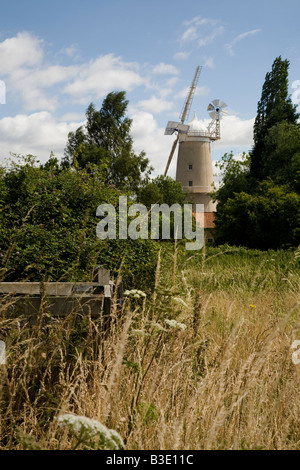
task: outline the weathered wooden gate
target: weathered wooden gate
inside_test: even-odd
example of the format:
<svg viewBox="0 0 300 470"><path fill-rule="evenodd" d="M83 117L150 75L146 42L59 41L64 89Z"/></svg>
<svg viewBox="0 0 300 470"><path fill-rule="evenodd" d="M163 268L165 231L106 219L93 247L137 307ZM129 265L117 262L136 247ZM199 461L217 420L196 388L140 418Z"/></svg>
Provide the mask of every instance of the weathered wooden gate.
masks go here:
<svg viewBox="0 0 300 470"><path fill-rule="evenodd" d="M114 293L114 284L110 279L110 271L98 266L93 282L0 282L0 295L6 297L13 298L12 309L20 312L24 315L29 315L34 319L40 310L41 303L46 301L47 305L47 311L54 316L63 317L72 313L89 314L93 317L106 316L110 316L112 305L112 300ZM121 283L117 289L115 296L119 303L122 302L123 290Z"/></svg>

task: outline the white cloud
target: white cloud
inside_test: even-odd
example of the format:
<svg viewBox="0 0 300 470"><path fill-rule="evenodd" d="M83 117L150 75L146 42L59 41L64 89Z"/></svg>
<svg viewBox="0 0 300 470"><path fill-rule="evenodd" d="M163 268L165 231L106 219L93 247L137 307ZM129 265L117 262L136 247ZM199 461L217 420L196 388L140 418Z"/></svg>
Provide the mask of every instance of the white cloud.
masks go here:
<svg viewBox="0 0 300 470"><path fill-rule="evenodd" d="M79 57L79 49L78 44L73 44L68 47L63 48L60 52L60 54L63 54L71 58L74 58L76 61Z"/></svg>
<svg viewBox="0 0 300 470"><path fill-rule="evenodd" d="M169 95L169 94L174 93L174 88L179 79L177 75L175 76L153 76L153 78L149 72L147 80L146 78L145 81L145 86L148 91L151 90L151 92L155 92L156 95L159 95L160 98L164 98Z"/></svg>
<svg viewBox="0 0 300 470"><path fill-rule="evenodd" d="M256 29L242 33L236 37L235 37L231 43L225 45L226 48L229 55L234 56L235 54L233 48L238 42L249 36L255 35L261 31L261 29Z"/></svg>
<svg viewBox="0 0 300 470"><path fill-rule="evenodd" d="M166 75L164 74L171 75L177 75L179 72L174 66L170 64L160 63L153 68L153 74L162 75Z"/></svg>
<svg viewBox="0 0 300 470"><path fill-rule="evenodd" d="M178 52L173 55L174 60L187 60L190 56L191 52Z"/></svg>
<svg viewBox="0 0 300 470"><path fill-rule="evenodd" d="M77 66L64 66L54 65L52 66L47 66L44 68L38 68L34 70L35 71L22 68L16 69L7 80L10 90L14 92L14 97L19 96L21 99L26 110L29 111L46 110L53 111L56 109L58 102L57 96L52 92L51 94L47 93L49 88L58 84L65 82L70 79L77 73Z"/></svg>
<svg viewBox="0 0 300 470"><path fill-rule="evenodd" d="M219 26L219 27L213 29L212 33L209 34L203 37L200 37L198 41L198 46L201 47L205 46L208 44L212 43L215 39L218 36L224 33L225 32L225 28L223 26Z"/></svg>
<svg viewBox="0 0 300 470"><path fill-rule="evenodd" d="M253 132L254 118L247 120L241 120L238 116L232 115L226 115L221 121L221 139L214 144L214 148L227 148L227 152L234 148L245 147L250 150L253 144Z"/></svg>
<svg viewBox="0 0 300 470"><path fill-rule="evenodd" d="M65 93L71 95L75 102L85 104L91 100L103 98L107 93L114 89L130 91L134 87L141 85L146 82L136 71L138 67L136 63L129 63L123 62L121 58L117 57L112 54L108 54L91 61L87 64L82 65L78 68L76 76L71 82L67 84L63 91Z"/></svg>
<svg viewBox="0 0 300 470"><path fill-rule="evenodd" d="M26 32L19 32L16 37L9 38L0 43L0 73L2 76L6 76L14 72L17 68L24 67L30 67L37 66L42 60L44 55L42 47L43 41Z"/></svg>
<svg viewBox="0 0 300 470"><path fill-rule="evenodd" d="M217 24L218 22L218 20L211 18L202 18L201 16L197 16L190 20L186 21L185 20L184 25L188 26L193 25L200 26L208 24L208 25L213 26Z"/></svg>
<svg viewBox="0 0 300 470"><path fill-rule="evenodd" d="M132 129L132 134L134 142L134 148L137 153L143 150L147 153L146 154L155 170L152 174L156 175L161 174L164 172L174 137L166 136L164 134L165 128L159 128L152 114L145 112L138 112L131 116L133 120ZM172 175L172 170L174 174L174 162L170 170L169 174ZM173 160L176 160L175 155Z"/></svg>
<svg viewBox="0 0 300 470"><path fill-rule="evenodd" d="M203 18L200 16L195 16L192 20L182 23L187 27L180 37L178 42L184 43L189 42L193 42L197 41L198 47L202 47L213 42L217 36L222 35L225 31L224 26L220 25L220 21L216 19L210 18Z"/></svg>
<svg viewBox="0 0 300 470"><path fill-rule="evenodd" d="M198 87L200 86L198 86L195 91L195 96L206 96L210 93L210 89L208 87L204 86ZM180 98L181 99L186 98L190 90L190 88L189 87L185 87L175 95L176 98Z"/></svg>
<svg viewBox="0 0 300 470"><path fill-rule="evenodd" d="M102 55L86 63L75 63L69 66L46 62L43 41L28 33L19 33L16 37L8 39L0 43L0 69L5 75L5 82L9 89L9 99L31 114L20 114L10 117L6 117L0 120L0 160L9 157L10 153L35 155L42 161L47 161L52 150L58 157L62 156L69 132L76 129L85 122L85 117L82 113L72 112L72 109L61 111L61 119L54 115L63 101L70 106L74 103L81 103L85 106L91 101L100 99L113 89L129 91L144 84L147 89L155 90L156 94L132 104L132 111L135 107L133 127L135 146L146 151L153 165L160 171L161 153L168 145L164 137L164 129L158 128L152 113L159 113L173 109L173 103L165 98L174 91L174 86L178 79L179 72L173 65L162 62L154 66L143 66L133 62L126 62L113 54ZM66 54L71 58L76 52L76 46L71 46L62 50L57 54ZM139 72L142 68L144 77Z"/></svg>
<svg viewBox="0 0 300 470"><path fill-rule="evenodd" d="M38 156L41 161L45 161L49 158L51 150L58 156L62 156L67 140L68 133L77 129L81 123L75 122L62 122L56 121L54 117L48 112L40 112L29 115L20 114L14 117L7 117L0 120L0 156L2 161L5 158L9 157L10 152L23 155L28 154L32 154Z"/></svg>
<svg viewBox="0 0 300 470"><path fill-rule="evenodd" d="M172 92L173 92L173 88L176 84L178 81L178 77L172 77L167 80L166 80L164 84L165 88L160 88L159 92L161 96L166 96Z"/></svg>
<svg viewBox="0 0 300 470"><path fill-rule="evenodd" d="M83 113L79 113L71 112L69 113L65 113L65 114L61 116L60 121L75 122L84 121L85 119L85 114ZM78 126L79 128L79 123Z"/></svg>
<svg viewBox="0 0 300 470"><path fill-rule="evenodd" d="M85 105L90 101L102 98L113 89L119 89L129 91L134 87L144 84L146 80L139 74L139 67L137 63L126 62L113 54L102 55L88 62L66 66L51 64L45 61L45 55L42 40L26 32L24 32L0 42L0 76L4 76L8 92L11 101L17 101L22 103L25 110L29 112L44 110L55 111L61 100L61 92L72 98L73 102L81 103ZM174 66L161 63L156 68L156 73L178 74ZM76 46L72 45L60 51L72 57L76 52ZM60 89L54 90L49 88L60 85Z"/></svg>
<svg viewBox="0 0 300 470"><path fill-rule="evenodd" d="M195 26L191 26L182 34L180 40L183 42L187 42L192 41L196 39L197 39L198 34L197 33L197 29Z"/></svg>
<svg viewBox="0 0 300 470"><path fill-rule="evenodd" d="M146 100L143 100L139 101L137 105L143 109L143 110L148 111L155 114L159 113L173 109L173 103L170 102L156 97L155 96L151 96L151 98Z"/></svg>
<svg viewBox="0 0 300 470"><path fill-rule="evenodd" d="M204 63L204 67L210 68L214 68L215 67L214 60L213 58L206 58Z"/></svg>

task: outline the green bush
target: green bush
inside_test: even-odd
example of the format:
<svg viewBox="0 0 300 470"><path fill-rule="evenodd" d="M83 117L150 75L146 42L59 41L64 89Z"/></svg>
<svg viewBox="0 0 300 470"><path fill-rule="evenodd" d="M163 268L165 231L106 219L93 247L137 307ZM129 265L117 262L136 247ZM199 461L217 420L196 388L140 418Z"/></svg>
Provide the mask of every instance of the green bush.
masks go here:
<svg viewBox="0 0 300 470"><path fill-rule="evenodd" d="M51 281L89 281L96 265L101 264L116 275L122 262L124 281L129 285L143 288L152 284L154 280L157 248L157 244L151 240L99 240L96 235L96 228L99 220L96 216L96 209L100 204L107 203L117 207L121 195L127 194L104 182L102 171L95 166L91 166L87 169L66 168L62 169L55 158L50 158L46 165L39 165L33 157L28 156L15 163L8 169L0 168L0 253L2 273L2 280L11 281L29 280L34 281L46 280Z"/></svg>

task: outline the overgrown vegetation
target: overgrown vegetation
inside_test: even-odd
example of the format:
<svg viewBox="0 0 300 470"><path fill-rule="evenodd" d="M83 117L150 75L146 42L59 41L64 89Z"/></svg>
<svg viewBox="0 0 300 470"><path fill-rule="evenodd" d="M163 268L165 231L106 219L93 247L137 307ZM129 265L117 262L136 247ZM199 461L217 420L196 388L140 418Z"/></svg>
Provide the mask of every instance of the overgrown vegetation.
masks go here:
<svg viewBox="0 0 300 470"><path fill-rule="evenodd" d="M112 276L116 277L121 263L124 269L123 278L125 286L151 290L154 284L156 259L159 246L154 240L113 240L109 239L99 240L96 235L97 224L100 220L96 216L97 207L102 204L110 204L118 210L119 196L127 196L129 206L135 202L142 202L150 209L152 203L183 204L185 197L180 185L171 178L159 177L150 182L149 175L151 171L144 153L137 155L133 152L133 143L130 135L131 121L126 115L127 103L124 92L112 92L106 97L99 112L92 103L87 110L87 126L69 134L65 157L61 163L53 156L44 164L40 164L34 156L14 156L8 167L0 167L0 281L89 281L96 264L111 270Z"/></svg>
<svg viewBox="0 0 300 470"><path fill-rule="evenodd" d="M118 207L120 195L128 195L130 204L130 193L105 183L102 172L95 165L85 169L61 168L55 158L50 159L45 165L38 165L32 157L27 157L8 169L1 169L0 188L0 232L1 280L12 281L85 281L91 279L93 269L98 263L111 270L113 276L117 275L119 267L122 262L125 268L124 281L127 286L135 285L144 289L151 288L154 282L157 245L153 240L99 240L96 235L96 227L99 220L96 216L96 210L99 205L105 203Z"/></svg>
<svg viewBox="0 0 300 470"><path fill-rule="evenodd" d="M216 449L300 449L299 384L300 365L292 361L292 341L300 339L299 308L300 216L299 174L300 134L296 113L287 96L287 62L278 57L266 79L255 125L255 149L239 161L226 153L220 165L224 175L224 185L215 193L219 202L216 223L216 242L224 245L187 253L183 241L162 243L151 240L99 240L96 236L96 209L102 203L118 205L120 195L127 196L129 204L141 202L150 209L152 203L183 204L186 199L180 185L170 178L158 177L151 181L149 163L144 153L135 155L130 134L131 120L126 117L127 103L124 92L109 93L98 112L92 103L87 110L87 125L70 134L62 164L53 156L42 166L31 156L0 170L0 281L90 281L94 268L99 264L109 269L115 278L123 280L126 289L124 305L113 303L109 330L102 314L95 318L75 310L64 318L51 317L48 298L43 297L35 322L15 308L16 297L1 295L0 300L0 340L6 343L7 363L0 366L0 449Z"/></svg>
<svg viewBox="0 0 300 470"><path fill-rule="evenodd" d="M74 312L63 320L51 318L47 310L47 300L42 304L36 324L30 326L26 317L12 318L7 307L13 303L13 298L1 298L0 338L7 343L7 366L1 366L0 449L40 448L53 449L111 448L102 435L95 434L96 442L91 436L79 435L60 425L59 416L71 414L92 419L93 428L116 431L123 441L126 449L300 449L299 399L300 367L292 362L292 342L300 338L299 309L299 250L262 252L225 246L190 255L178 246L164 245L157 260L156 279L154 293L128 293L121 313L113 310L113 322L109 331L103 332L101 318L82 317ZM74 418L74 422L91 422L82 418Z"/></svg>
<svg viewBox="0 0 300 470"><path fill-rule="evenodd" d="M272 71L267 74L258 106L254 129L254 146L249 155L244 155L240 160L236 160L232 154L225 154L220 165L224 177L222 186L215 194L218 204L216 216L216 243L225 243L262 249L296 246L300 244L300 126L298 122L299 115L288 94L288 72L289 62L278 56L273 63Z"/></svg>

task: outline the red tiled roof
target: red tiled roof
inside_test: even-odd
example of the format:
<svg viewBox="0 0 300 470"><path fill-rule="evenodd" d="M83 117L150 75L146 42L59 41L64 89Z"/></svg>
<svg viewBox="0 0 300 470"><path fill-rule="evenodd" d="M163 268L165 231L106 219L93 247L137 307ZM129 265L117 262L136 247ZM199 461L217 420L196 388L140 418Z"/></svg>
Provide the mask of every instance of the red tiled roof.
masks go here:
<svg viewBox="0 0 300 470"><path fill-rule="evenodd" d="M214 212L205 212L204 214L204 228L214 228L214 220L215 216ZM201 213L200 216L200 221L203 225L203 216ZM192 214L196 217L196 213Z"/></svg>

